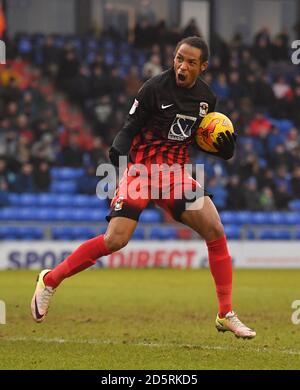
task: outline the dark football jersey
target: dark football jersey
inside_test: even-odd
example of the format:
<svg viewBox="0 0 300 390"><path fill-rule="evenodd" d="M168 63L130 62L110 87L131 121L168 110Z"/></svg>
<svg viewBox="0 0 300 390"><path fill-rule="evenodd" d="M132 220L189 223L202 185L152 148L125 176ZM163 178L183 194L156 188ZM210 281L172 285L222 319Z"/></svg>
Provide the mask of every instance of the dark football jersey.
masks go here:
<svg viewBox="0 0 300 390"><path fill-rule="evenodd" d="M115 138L113 146L124 155L129 154L130 160L135 163L154 163L159 164L164 163L171 164L175 163L182 164L188 161L188 147L192 143L194 134L201 120L207 113L215 110L216 98L208 85L199 77L192 88L177 87L174 69L172 68L149 80L143 85L134 101L124 126Z"/></svg>

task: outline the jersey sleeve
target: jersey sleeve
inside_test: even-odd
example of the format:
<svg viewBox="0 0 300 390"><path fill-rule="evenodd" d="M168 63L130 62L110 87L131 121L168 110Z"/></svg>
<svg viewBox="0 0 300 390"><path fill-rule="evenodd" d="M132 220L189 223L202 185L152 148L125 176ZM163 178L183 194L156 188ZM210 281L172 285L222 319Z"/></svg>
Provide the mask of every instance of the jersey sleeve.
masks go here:
<svg viewBox="0 0 300 390"><path fill-rule="evenodd" d="M121 155L127 155L131 146L133 139L138 133L146 124L148 120L153 112L154 106L154 94L153 87L152 83L148 81L142 87L139 91L136 97L126 118L124 125L115 138L112 145L115 149L119 151Z"/></svg>

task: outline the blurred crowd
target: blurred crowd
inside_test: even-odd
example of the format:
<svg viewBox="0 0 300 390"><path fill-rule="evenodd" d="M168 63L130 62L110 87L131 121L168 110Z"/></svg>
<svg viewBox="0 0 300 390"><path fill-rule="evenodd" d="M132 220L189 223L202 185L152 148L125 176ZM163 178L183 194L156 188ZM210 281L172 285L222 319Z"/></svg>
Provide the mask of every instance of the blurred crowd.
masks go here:
<svg viewBox="0 0 300 390"><path fill-rule="evenodd" d="M133 43L112 29L100 38L90 37L73 37L18 34L7 46L8 64L0 67L0 192L47 192L51 185L51 166L86 167L86 175L78 187L81 193L95 193L95 169L101 163L108 161L107 150L115 135L122 125L135 95L145 80L172 66L174 47L181 38L191 35L202 35L194 19L183 30L169 29L164 21L157 22L143 16L137 24ZM217 110L227 114L233 121L238 137L235 157L225 163L192 149L192 154L196 161L206 163L206 187L215 194L215 203L220 209L277 210L288 210L290 200L300 197L300 69L291 62L290 39L285 31L273 38L266 27L256 34L251 45L245 44L239 35L234 36L231 42L225 42L217 35L213 35L210 42L211 56L209 69L203 77L218 96Z"/></svg>

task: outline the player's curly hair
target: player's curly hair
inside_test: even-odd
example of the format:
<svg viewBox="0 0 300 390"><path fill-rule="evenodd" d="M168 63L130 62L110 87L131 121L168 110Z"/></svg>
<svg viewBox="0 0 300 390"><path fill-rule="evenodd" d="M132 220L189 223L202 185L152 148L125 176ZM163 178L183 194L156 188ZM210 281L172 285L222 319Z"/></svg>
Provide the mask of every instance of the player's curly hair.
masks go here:
<svg viewBox="0 0 300 390"><path fill-rule="evenodd" d="M197 48L201 50L201 58L200 58L202 62L208 61L209 57L209 50L207 42L201 37L197 36L191 36L183 39L179 42L178 43L175 49L174 56L177 52L179 48L182 44L187 44L193 47Z"/></svg>

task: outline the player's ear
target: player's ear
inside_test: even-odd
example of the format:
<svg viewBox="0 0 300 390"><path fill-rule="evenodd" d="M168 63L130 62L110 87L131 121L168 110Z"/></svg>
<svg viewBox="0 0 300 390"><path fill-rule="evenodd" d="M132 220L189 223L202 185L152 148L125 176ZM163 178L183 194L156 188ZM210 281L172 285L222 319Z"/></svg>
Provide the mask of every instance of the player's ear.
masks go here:
<svg viewBox="0 0 300 390"><path fill-rule="evenodd" d="M203 62L200 66L201 70L201 73L205 72L208 66L208 61Z"/></svg>

